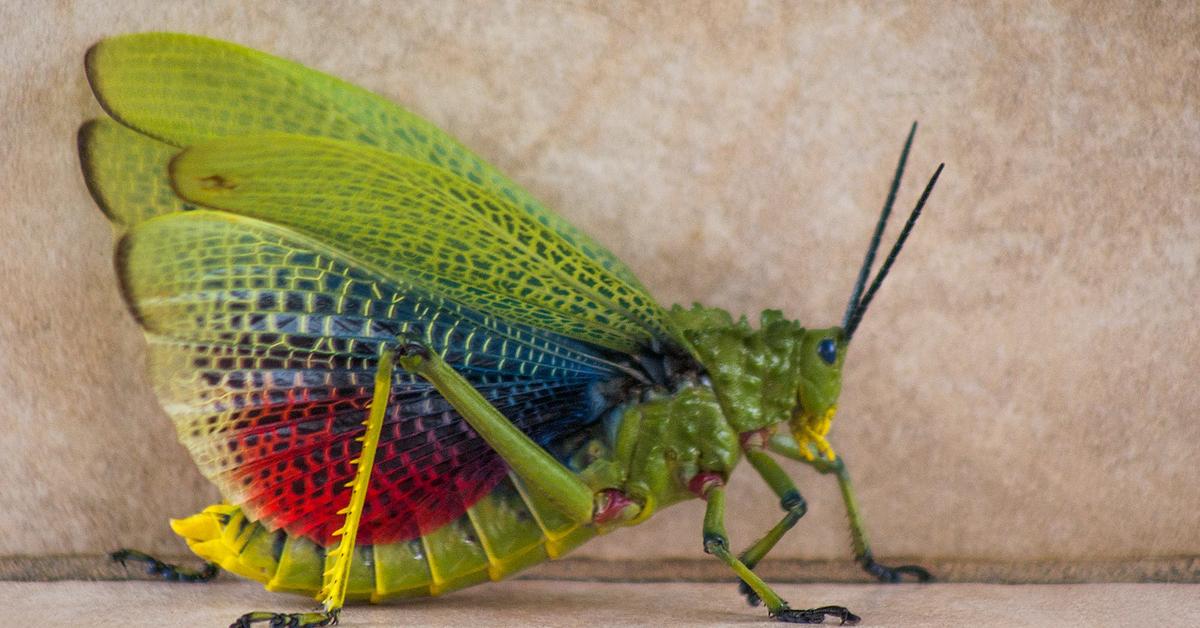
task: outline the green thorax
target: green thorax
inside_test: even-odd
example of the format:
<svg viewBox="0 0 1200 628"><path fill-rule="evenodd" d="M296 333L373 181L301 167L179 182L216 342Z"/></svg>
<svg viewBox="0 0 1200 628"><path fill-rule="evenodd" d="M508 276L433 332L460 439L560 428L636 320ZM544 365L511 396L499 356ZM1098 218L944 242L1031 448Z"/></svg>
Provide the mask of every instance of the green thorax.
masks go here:
<svg viewBox="0 0 1200 628"><path fill-rule="evenodd" d="M673 390L646 391L642 397L623 405L594 431L590 441L574 450L569 464L593 490L618 489L638 504L620 524L640 523L656 509L694 496L691 481L702 473L714 473L726 479L741 456L743 436L786 422L802 447L812 444L819 453L828 448L823 438L836 407L845 345L839 328L808 330L775 311L763 312L760 326L753 330L744 318L735 322L726 311L695 306L690 311L676 306L669 314L693 348L693 356L701 367L699 376L680 379Z"/></svg>
<svg viewBox="0 0 1200 628"><path fill-rule="evenodd" d="M716 396L731 427L740 434L791 421L794 432L805 425L816 426L831 419L841 387L841 372L846 345L840 328L806 329L797 322L785 319L780 311L766 310L761 314L759 328L753 329L744 317L735 322L728 312L695 304L690 310L676 305L669 314L695 350L695 356L707 372ZM820 351L824 341L827 352Z"/></svg>
<svg viewBox="0 0 1200 628"><path fill-rule="evenodd" d="M703 471L727 477L740 458L738 434L728 425L712 390L708 386L688 384L670 394L656 395L623 408L614 418L607 435L588 444L594 449L573 461L573 466L580 469L580 477L594 490L617 489L637 504L617 524L630 525L642 522L659 508L694 497L689 488L690 480Z"/></svg>

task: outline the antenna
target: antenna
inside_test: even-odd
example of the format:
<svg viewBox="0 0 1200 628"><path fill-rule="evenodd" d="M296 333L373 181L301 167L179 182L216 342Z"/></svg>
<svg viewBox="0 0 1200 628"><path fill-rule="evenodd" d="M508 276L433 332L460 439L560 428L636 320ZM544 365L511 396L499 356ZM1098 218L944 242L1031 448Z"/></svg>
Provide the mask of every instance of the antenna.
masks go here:
<svg viewBox="0 0 1200 628"><path fill-rule="evenodd" d="M851 318L858 306L886 226L887 221L891 213L918 124L914 120L906 140L883 207L878 220L862 265L859 272L842 321L842 328L847 330Z"/></svg>
<svg viewBox="0 0 1200 628"><path fill-rule="evenodd" d="M906 142L892 182L891 188L878 222L847 307L842 326L846 343L850 341L866 310L887 275L921 213L944 167L944 163L940 164L931 178L881 267L864 294L863 289L872 266L886 222L892 208L917 126L914 121Z"/></svg>

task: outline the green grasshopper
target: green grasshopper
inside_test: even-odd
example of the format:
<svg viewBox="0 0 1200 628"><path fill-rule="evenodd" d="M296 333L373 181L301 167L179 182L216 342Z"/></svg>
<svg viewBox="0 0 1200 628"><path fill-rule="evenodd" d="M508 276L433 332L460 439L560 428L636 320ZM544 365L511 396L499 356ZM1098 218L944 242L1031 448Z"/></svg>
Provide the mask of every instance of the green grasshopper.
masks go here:
<svg viewBox="0 0 1200 628"><path fill-rule="evenodd" d="M78 136L82 166L93 197L120 232L115 263L125 299L147 335L153 387L198 466L227 500L171 525L208 564L204 571L188 571L127 550L114 558L149 561L152 570L173 579L208 580L219 567L279 590L317 596L324 608L307 613L248 612L233 625L321 626L335 622L345 601L435 595L505 576L560 556L600 533L643 522L660 509L694 497L706 501L702 549L731 568L751 603L763 602L776 620L801 623L860 619L843 606L794 609L752 570L806 512L806 501L774 457L796 459L837 478L844 498L857 562L880 581L930 578L920 566L884 566L873 559L845 465L827 439L835 413L847 347L938 180L939 165L873 280L870 275L916 130L911 130L840 326L812 330L767 310L756 328L714 307L661 308L623 263L433 125L360 88L279 58L223 42L185 35L152 33L105 39L88 51L85 71L106 116L83 125ZM743 457L778 496L784 515L740 555L732 551L724 526L727 479Z"/></svg>

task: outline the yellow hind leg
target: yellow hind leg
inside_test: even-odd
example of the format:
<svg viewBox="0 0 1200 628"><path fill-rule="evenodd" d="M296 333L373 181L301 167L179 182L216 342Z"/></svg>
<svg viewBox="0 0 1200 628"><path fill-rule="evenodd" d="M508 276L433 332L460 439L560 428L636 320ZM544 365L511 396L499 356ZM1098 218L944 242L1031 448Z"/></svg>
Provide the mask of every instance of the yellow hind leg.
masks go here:
<svg viewBox="0 0 1200 628"><path fill-rule="evenodd" d="M313 612L288 614L258 611L244 614L235 621L231 628L248 628L254 623L267 622L272 626L286 626L290 628L310 628L335 624L345 599L357 534L364 508L365 499L390 395L395 353L386 347L382 352L375 376L375 388L366 425L366 433L359 440L363 443L359 458L351 462L356 465L355 478L345 486L351 489L350 503L336 514L345 515L344 525L333 534L340 537L338 545L329 552L327 562L329 566L323 575L323 586L317 598L322 601L322 610Z"/></svg>

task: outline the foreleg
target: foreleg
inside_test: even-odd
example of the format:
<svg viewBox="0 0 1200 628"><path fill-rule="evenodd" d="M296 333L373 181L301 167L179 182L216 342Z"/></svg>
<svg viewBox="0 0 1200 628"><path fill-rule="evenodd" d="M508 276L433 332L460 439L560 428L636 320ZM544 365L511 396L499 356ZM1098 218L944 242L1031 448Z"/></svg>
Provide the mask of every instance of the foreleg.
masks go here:
<svg viewBox="0 0 1200 628"><path fill-rule="evenodd" d="M876 562L869 544L850 478L843 458L839 456L832 459L802 451L791 436L781 434L773 437L769 443L770 450L780 455L809 464L821 474L834 474L837 479L843 498L849 522L855 559L865 571L882 582L893 583L902 581L905 575L913 576L918 582L927 582L932 580L932 576L925 568L915 565L907 565L891 567Z"/></svg>

